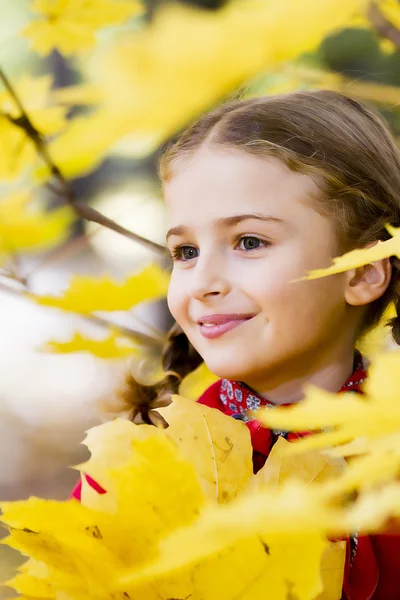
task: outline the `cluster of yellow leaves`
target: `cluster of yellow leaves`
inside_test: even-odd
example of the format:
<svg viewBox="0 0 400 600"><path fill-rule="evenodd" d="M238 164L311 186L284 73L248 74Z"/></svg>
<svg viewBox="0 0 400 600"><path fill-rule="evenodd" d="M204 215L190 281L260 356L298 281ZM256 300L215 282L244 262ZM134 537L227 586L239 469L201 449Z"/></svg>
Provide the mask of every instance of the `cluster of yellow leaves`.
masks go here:
<svg viewBox="0 0 400 600"><path fill-rule="evenodd" d="M289 592L302 600L314 599L322 590L320 566L323 553L329 545L324 534L327 528L321 511L310 511L311 495L306 487L293 485L267 494L260 489L247 495L245 489L252 479L251 445L247 426L216 411L181 398L175 398L174 404L164 410L171 427L163 431L147 426L136 426L124 420L117 420L89 431L87 441L92 458L79 468L95 479L108 493L99 495L83 481L82 503L46 501L32 498L28 501L2 504L3 520L12 533L5 542L32 558L10 583L18 592L30 598L110 599L137 598L155 600L190 597L197 600L232 600L239 596L249 600L265 598L265 589L277 600L286 599ZM321 598L339 600L341 586L334 582L335 596L331 591ZM343 568L343 559L335 555L330 561L341 575ZM316 496L312 507L320 508ZM332 521L336 516L326 509Z"/></svg>
<svg viewBox="0 0 400 600"><path fill-rule="evenodd" d="M47 213L41 200L31 198L31 193L21 190L13 193L0 200L0 257L6 258L9 254L21 252L46 250L64 241L69 236L69 229L74 219L73 211L67 206Z"/></svg>
<svg viewBox="0 0 400 600"><path fill-rule="evenodd" d="M368 0L329 0L319 3L310 0L300 3L295 0L286 0L278 3L274 0L233 1L217 12L206 11L174 4L162 4L150 25L116 43L102 54L97 70L104 95L103 104L88 118L75 118L66 132L51 143L50 152L66 177L72 177L94 169L118 140L129 134L135 136L138 141L151 140L143 145L146 154L203 111L257 74L260 70L293 58L303 52L313 49L328 33L345 24L355 10L363 10Z"/></svg>
<svg viewBox="0 0 400 600"><path fill-rule="evenodd" d="M27 26L24 31L24 35L31 39L33 47L38 53L45 56L55 49L67 56L91 49L96 44L96 34L99 29L109 26L122 24L132 17L143 12L143 4L137 0L80 0L33 0L32 5L32 10L39 14L39 18Z"/></svg>
<svg viewBox="0 0 400 600"><path fill-rule="evenodd" d="M400 100L400 90L399 86L372 83L372 82L348 78L342 74L331 72L298 62L290 62L275 69L269 69L267 81L262 86L256 81L254 86L249 86L245 93L245 97L289 93L300 89L329 89L358 98L362 101L368 101L377 102L391 106L397 106Z"/></svg>
<svg viewBox="0 0 400 600"><path fill-rule="evenodd" d="M0 91L0 180L11 180L22 174L24 170L32 166L36 157L36 149L24 130L12 121L12 119L18 120L21 116L18 106L7 91ZM51 90L52 82L52 77L47 75L36 77L25 75L15 83L15 90L22 102L34 126L44 135L52 135L60 132L66 125L65 119L67 110L65 106L56 104Z"/></svg>
<svg viewBox="0 0 400 600"><path fill-rule="evenodd" d="M253 477L249 431L244 424L209 408L180 397L174 397L172 405L160 410L170 427L163 430L118 419L89 431L86 442L91 452L90 460L78 468L107 490L101 495L94 491L83 476L82 503L45 501L38 499L2 504L3 521L11 531L6 543L31 558L9 584L27 599L57 598L102 600L132 598L144 600L165 600L190 597L196 600L262 600L267 592L276 600L287 600L288 593L301 600L337 600L341 597L345 544L328 542L328 536L343 535L361 525L363 530L376 530L388 516L400 514L400 485L392 480L400 463L400 451L379 455L379 461L356 456L347 467L340 451L333 457L321 453L313 447L360 438L363 453L376 440L390 440L399 428L400 422L395 408L400 356L393 354L378 361L372 371L366 398L336 396L315 389L299 407L262 412L259 417L274 427L298 429L326 425L338 427L337 438L324 438L329 432L292 444L279 439L262 470ZM356 501L349 505L349 491L360 491Z"/></svg>
<svg viewBox="0 0 400 600"><path fill-rule="evenodd" d="M40 304L78 313L84 315L88 315L96 311L125 311L142 302L160 299L166 296L168 287L169 275L157 265L150 265L138 274L130 276L124 281L120 283L113 281L108 275L98 278L87 276L74 275L70 281L67 290L60 296L41 296L29 294L30 298Z"/></svg>
<svg viewBox="0 0 400 600"><path fill-rule="evenodd" d="M390 351L375 357L369 369L369 376L363 388L364 396L349 393L338 395L309 386L304 401L288 410L278 409L271 411L260 410L256 416L265 426L286 430L316 430L316 434L291 445L289 452L292 453L336 447L330 451L331 456L351 457L350 466L343 476L331 484L329 489L332 493L357 490L361 492L384 484L382 494L385 494L385 503L381 506L383 515L378 515L365 512L358 515L359 525L365 529L369 529L381 526L388 511L393 516L400 516L400 485L394 482L400 469L400 406L398 401L400 386L400 351Z"/></svg>
<svg viewBox="0 0 400 600"><path fill-rule="evenodd" d="M105 63L105 88L109 96L109 104L113 107L123 106L128 127L133 131L146 133L160 130L165 136L178 129L197 114L262 69L284 60L288 60L316 46L327 33L344 24L352 13L366 4L361 0L345 1L330 0L317 4L311 1L299 3L294 0L288 0L278 3L273 0L253 0L244 2L231 2L216 14L175 5L165 6L156 15L152 26L114 47Z"/></svg>

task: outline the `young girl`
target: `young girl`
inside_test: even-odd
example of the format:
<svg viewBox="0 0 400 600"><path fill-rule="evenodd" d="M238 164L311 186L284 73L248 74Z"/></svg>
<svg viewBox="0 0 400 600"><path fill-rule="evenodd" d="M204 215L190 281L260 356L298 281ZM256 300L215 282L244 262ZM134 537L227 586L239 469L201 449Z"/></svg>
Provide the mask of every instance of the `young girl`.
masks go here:
<svg viewBox="0 0 400 600"><path fill-rule="evenodd" d="M400 225L400 154L388 129L376 114L352 99L330 91L317 91L232 102L213 110L188 129L162 157L160 170L170 222L167 240L174 263L168 298L170 310L177 322L164 357L166 378L154 388L136 387L137 393L155 408L160 397L177 392L182 378L203 360L219 379L198 401L246 421L252 436L255 472L263 465L277 435L247 418L246 410L301 401L306 382L331 391L359 390L367 374L363 359L355 349L359 337L378 322L391 301L400 309L400 275L397 259L387 259L341 274L313 281L299 281L308 271L331 265L332 258L357 247L364 247L389 238L385 224ZM351 540L348 553L343 596L348 600L400 600L400 537L380 535ZM400 315L391 321L394 342L400 343Z"/></svg>

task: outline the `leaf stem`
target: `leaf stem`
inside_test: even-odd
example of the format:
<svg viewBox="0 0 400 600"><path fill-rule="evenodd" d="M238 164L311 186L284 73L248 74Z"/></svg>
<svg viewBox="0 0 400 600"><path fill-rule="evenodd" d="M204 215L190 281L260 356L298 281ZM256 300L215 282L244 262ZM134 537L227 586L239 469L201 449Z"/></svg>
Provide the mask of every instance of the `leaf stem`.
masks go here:
<svg viewBox="0 0 400 600"><path fill-rule="evenodd" d="M107 329L111 328L121 333L122 335L131 339L135 342L145 346L159 350L161 350L165 341L163 337L151 336L133 329L113 323L105 318L94 314L84 315L78 313L74 313L79 317L103 327ZM14 277L10 277L14 281L21 285L23 289L19 289L12 287L0 282L0 290L12 295L26 298L26 294L29 290L24 282Z"/></svg>

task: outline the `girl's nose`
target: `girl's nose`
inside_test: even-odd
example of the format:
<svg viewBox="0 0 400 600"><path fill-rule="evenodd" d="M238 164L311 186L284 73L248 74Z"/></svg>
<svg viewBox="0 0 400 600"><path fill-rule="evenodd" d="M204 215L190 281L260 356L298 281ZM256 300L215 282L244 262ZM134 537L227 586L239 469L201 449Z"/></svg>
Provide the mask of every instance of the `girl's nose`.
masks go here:
<svg viewBox="0 0 400 600"><path fill-rule="evenodd" d="M226 265L225 267L216 259L208 261L199 259L193 273L193 279L191 289L191 293L192 297L198 300L203 300L208 297L221 295L222 296L226 295L230 289Z"/></svg>

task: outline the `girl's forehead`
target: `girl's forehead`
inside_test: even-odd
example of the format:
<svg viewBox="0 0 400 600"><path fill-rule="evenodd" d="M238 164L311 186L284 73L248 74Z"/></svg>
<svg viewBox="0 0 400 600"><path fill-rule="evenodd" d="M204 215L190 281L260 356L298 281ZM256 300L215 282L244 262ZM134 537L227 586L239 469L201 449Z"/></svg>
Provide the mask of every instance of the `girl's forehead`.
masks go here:
<svg viewBox="0 0 400 600"><path fill-rule="evenodd" d="M310 211L314 212L315 198L318 193L317 186L309 176L292 171L281 161L272 157L257 157L236 149L205 148L200 150L187 160L183 160L173 171L171 179L164 183L164 192L169 220L212 221L242 214L257 213L290 222L302 218L306 219Z"/></svg>

